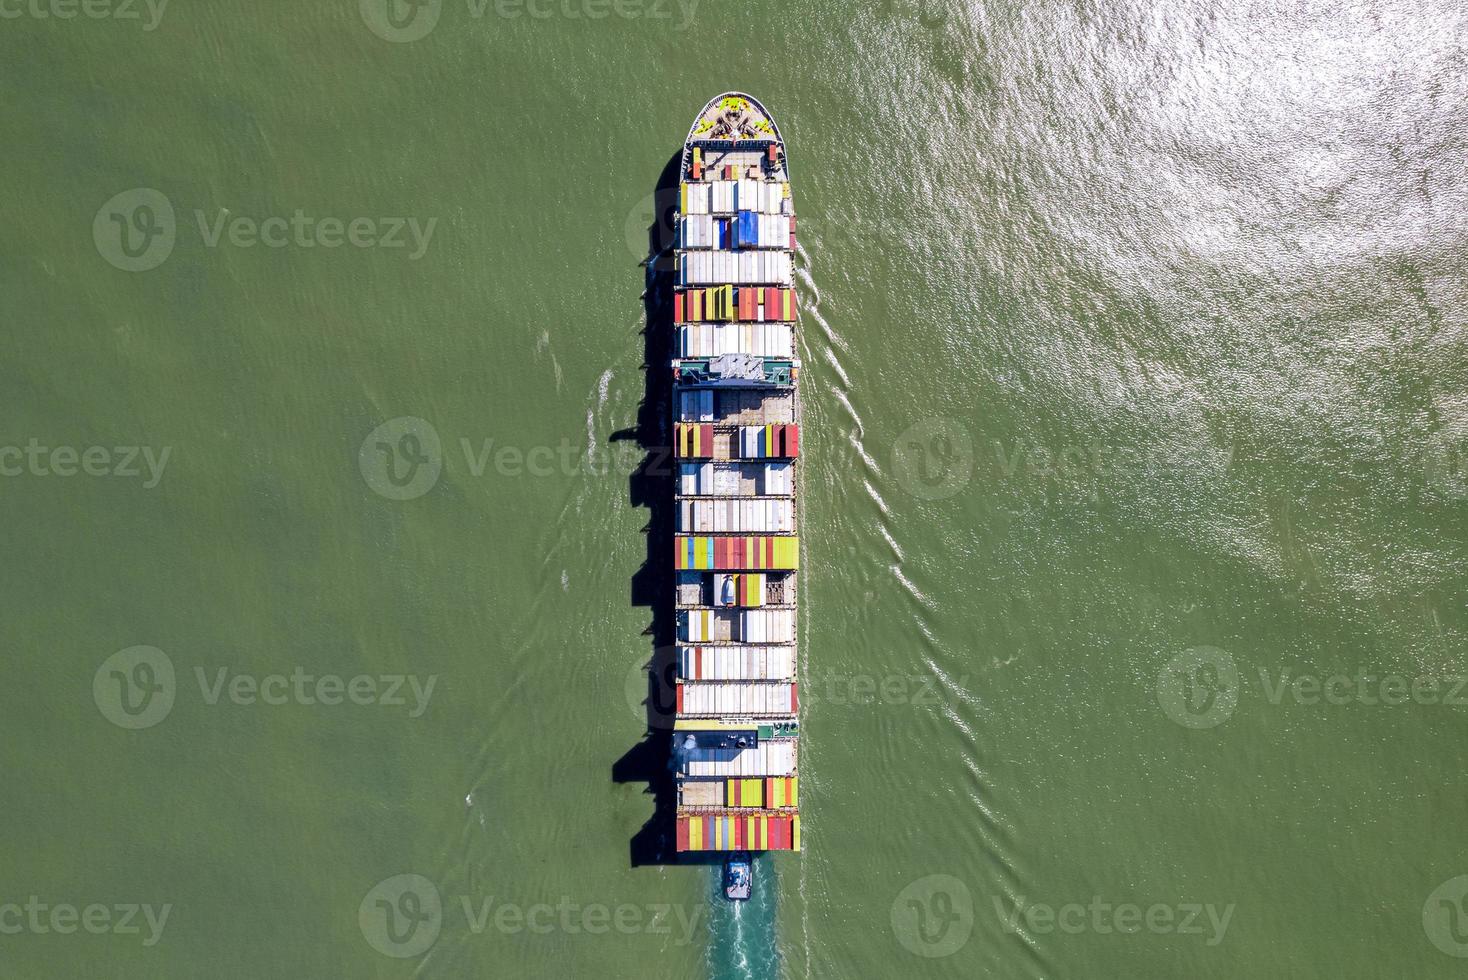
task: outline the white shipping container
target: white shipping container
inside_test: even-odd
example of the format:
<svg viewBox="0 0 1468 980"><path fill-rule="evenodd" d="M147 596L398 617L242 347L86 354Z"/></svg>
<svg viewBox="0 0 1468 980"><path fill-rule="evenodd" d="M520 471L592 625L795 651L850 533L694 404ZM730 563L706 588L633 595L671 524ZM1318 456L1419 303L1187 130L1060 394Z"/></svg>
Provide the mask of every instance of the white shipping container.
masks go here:
<svg viewBox="0 0 1468 980"><path fill-rule="evenodd" d="M706 183L687 183L686 214L708 214L710 202L710 185Z"/></svg>
<svg viewBox="0 0 1468 980"><path fill-rule="evenodd" d="M788 776L797 774L798 754L798 739L773 739L763 741L756 747L741 749L695 749L685 752L683 766L687 775L728 777L745 776Z"/></svg>
<svg viewBox="0 0 1468 980"><path fill-rule="evenodd" d="M739 639L746 643L757 644L781 644L794 642L794 609L748 609L740 612L738 621Z"/></svg>
<svg viewBox="0 0 1468 980"><path fill-rule="evenodd" d="M680 463L679 486L679 493L683 495L697 495L711 493L714 482L714 463L706 462L686 462Z"/></svg>
<svg viewBox="0 0 1468 980"><path fill-rule="evenodd" d="M704 249L713 248L715 244L715 222L712 216L705 214L689 214L680 219L678 242L679 247L686 249Z"/></svg>
<svg viewBox="0 0 1468 980"><path fill-rule="evenodd" d="M711 211L718 214L727 214L735 211L735 181L715 181L710 184L712 191Z"/></svg>
<svg viewBox="0 0 1468 980"><path fill-rule="evenodd" d="M709 642L713 639L714 617L712 610L704 609L678 611L678 639L683 642L696 643Z"/></svg>
<svg viewBox="0 0 1468 980"><path fill-rule="evenodd" d="M764 464L762 492L767 495L789 496L792 492L792 462L772 462Z"/></svg>
<svg viewBox="0 0 1468 980"><path fill-rule="evenodd" d="M767 646L685 646L679 648L679 677L692 680L789 680L795 677L795 648L789 645Z"/></svg>
<svg viewBox="0 0 1468 980"><path fill-rule="evenodd" d="M785 250L759 250L749 251L707 250L684 252L678 258L679 285L690 286L731 284L790 286L792 267L790 253Z"/></svg>
<svg viewBox="0 0 1468 980"><path fill-rule="evenodd" d="M745 715L753 716L792 715L798 708L794 682L754 682L692 681L681 684L682 715L689 716Z"/></svg>
<svg viewBox="0 0 1468 980"><path fill-rule="evenodd" d="M788 533L794 530L792 501L788 499L765 499L737 498L710 500L683 500L679 502L677 528L680 533Z"/></svg>
<svg viewBox="0 0 1468 980"><path fill-rule="evenodd" d="M791 325L787 323L690 323L677 325L676 334L676 354L680 357L712 357L730 353L744 353L768 357L793 357Z"/></svg>

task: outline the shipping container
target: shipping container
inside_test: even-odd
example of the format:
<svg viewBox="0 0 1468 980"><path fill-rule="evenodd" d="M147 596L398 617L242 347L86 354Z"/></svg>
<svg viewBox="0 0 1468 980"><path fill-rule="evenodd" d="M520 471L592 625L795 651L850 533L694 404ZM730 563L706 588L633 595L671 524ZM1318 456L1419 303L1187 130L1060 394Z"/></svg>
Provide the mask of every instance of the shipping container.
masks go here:
<svg viewBox="0 0 1468 980"><path fill-rule="evenodd" d="M799 814L759 814L708 814L680 815L677 819L677 850L681 852L712 851L730 851L801 850Z"/></svg>
<svg viewBox="0 0 1468 980"><path fill-rule="evenodd" d="M676 423L675 428L675 452L677 456L690 458L709 457L714 454L714 426L708 423Z"/></svg>
<svg viewBox="0 0 1468 980"><path fill-rule="evenodd" d="M676 535L675 540L675 568L682 570L727 571L732 570L795 570L799 564L799 542L797 536L730 536Z"/></svg>
<svg viewBox="0 0 1468 980"><path fill-rule="evenodd" d="M798 711L798 697L797 684L792 681L747 681L735 682L713 681L688 681L679 683L676 688L677 713L681 716L709 716L732 715L750 716L793 715Z"/></svg>
<svg viewBox="0 0 1468 980"><path fill-rule="evenodd" d="M713 391L709 389L683 389L679 393L680 420L686 422L714 422L714 404Z"/></svg>
<svg viewBox="0 0 1468 980"><path fill-rule="evenodd" d="M764 807L771 809L798 808L798 777L768 777L763 780L764 786Z"/></svg>
<svg viewBox="0 0 1468 980"><path fill-rule="evenodd" d="M677 285L691 287L721 284L790 286L792 279L791 253L786 250L768 250L734 251L719 249L688 251L679 254L676 261ZM794 317L784 316L787 320Z"/></svg>
<svg viewBox="0 0 1468 980"><path fill-rule="evenodd" d="M683 500L678 503L676 530L685 533L783 533L794 531L794 508L791 500L780 498L758 498L752 499L704 500Z"/></svg>
<svg viewBox="0 0 1468 980"><path fill-rule="evenodd" d="M708 214L710 209L710 185L706 183L683 183L680 187L680 209L683 214Z"/></svg>
<svg viewBox="0 0 1468 980"><path fill-rule="evenodd" d="M746 807L759 808L764 806L764 794L765 784L764 779L757 777L741 777L725 780L725 796L724 805L731 808Z"/></svg>
<svg viewBox="0 0 1468 980"><path fill-rule="evenodd" d="M679 647L678 654L679 677L686 680L789 680L795 676L795 649L792 645L774 646L734 645L727 646L694 645Z"/></svg>
<svg viewBox="0 0 1468 980"><path fill-rule="evenodd" d="M713 590L714 604L722 606L759 607L766 604L766 575L762 573L714 573L713 578Z"/></svg>
<svg viewBox="0 0 1468 980"><path fill-rule="evenodd" d="M732 323L678 323L675 328L675 356L682 358L704 358L736 353L744 353L762 357L789 358L794 356L793 337L790 323Z"/></svg>
<svg viewBox="0 0 1468 980"><path fill-rule="evenodd" d="M763 740L756 746L742 749L696 749L684 750L680 753L688 776L789 776L797 774L798 741L795 737Z"/></svg>
<svg viewBox="0 0 1468 980"><path fill-rule="evenodd" d="M735 639L743 643L764 644L781 644L794 642L795 636L794 625L795 615L793 609L783 608L757 608L740 611Z"/></svg>

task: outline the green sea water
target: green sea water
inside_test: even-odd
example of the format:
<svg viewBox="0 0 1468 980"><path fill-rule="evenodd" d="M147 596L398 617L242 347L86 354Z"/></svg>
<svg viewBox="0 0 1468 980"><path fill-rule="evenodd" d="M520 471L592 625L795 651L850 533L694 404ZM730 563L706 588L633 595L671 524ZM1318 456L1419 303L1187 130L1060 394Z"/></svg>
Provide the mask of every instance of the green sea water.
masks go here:
<svg viewBox="0 0 1468 980"><path fill-rule="evenodd" d="M0 688L0 977L1453 977L1468 955L1468 707L1468 355L1468 64L1464 10L1448 0L1369 4L822 2L280 3L0 0L0 473L6 681ZM648 859L659 843L644 669L654 655L641 428L663 410L649 400L644 264L657 184L700 105L728 88L752 92L773 112L789 145L802 251L802 854L760 859L757 900L737 909L717 901L714 869Z"/></svg>

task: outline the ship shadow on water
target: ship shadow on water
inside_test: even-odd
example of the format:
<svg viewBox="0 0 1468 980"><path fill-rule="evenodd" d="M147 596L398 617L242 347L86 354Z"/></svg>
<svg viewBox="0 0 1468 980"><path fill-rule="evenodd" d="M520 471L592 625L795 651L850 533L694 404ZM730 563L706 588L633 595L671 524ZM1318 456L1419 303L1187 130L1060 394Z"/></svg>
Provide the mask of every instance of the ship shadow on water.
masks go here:
<svg viewBox="0 0 1468 980"><path fill-rule="evenodd" d="M676 210L682 151L671 156L657 180L644 269L644 393L634 427L612 433L611 442L631 442L644 454L629 478L629 504L648 511L645 560L631 578L631 605L649 609L650 623L644 634L648 647L645 734L611 768L614 783L645 783L653 804L652 814L630 841L631 866L718 863L715 858L680 855L676 849L676 790L672 765L672 729L675 712L673 687L676 670L673 551L675 462L672 456L670 428L672 381L668 365L673 343L673 215Z"/></svg>

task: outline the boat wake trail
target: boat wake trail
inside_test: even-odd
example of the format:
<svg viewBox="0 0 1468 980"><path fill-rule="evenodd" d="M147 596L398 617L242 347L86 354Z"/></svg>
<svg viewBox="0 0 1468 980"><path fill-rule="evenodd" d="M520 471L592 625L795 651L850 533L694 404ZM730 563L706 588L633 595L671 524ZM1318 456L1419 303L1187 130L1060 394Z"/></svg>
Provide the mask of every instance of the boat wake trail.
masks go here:
<svg viewBox="0 0 1468 980"><path fill-rule="evenodd" d="M724 898L722 890L722 868L718 865L710 866L710 936L707 950L708 980L778 980L781 976L781 960L775 938L775 900L776 886L772 862L754 856L756 885L748 901L730 902Z"/></svg>

